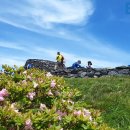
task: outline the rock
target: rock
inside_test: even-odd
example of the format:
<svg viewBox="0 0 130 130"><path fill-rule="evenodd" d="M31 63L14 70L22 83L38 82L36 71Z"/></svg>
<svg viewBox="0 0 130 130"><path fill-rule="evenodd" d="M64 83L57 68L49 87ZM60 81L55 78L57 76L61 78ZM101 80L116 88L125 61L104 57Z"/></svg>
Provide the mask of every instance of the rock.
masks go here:
<svg viewBox="0 0 130 130"><path fill-rule="evenodd" d="M119 70L118 73L124 75L129 75L130 73L129 69L122 69L124 70Z"/></svg>
<svg viewBox="0 0 130 130"><path fill-rule="evenodd" d="M91 77L91 78L94 77L94 71L90 71L92 72L86 72L86 76Z"/></svg>
<svg viewBox="0 0 130 130"><path fill-rule="evenodd" d="M94 75L98 77L100 77L101 76L101 72L96 72Z"/></svg>
<svg viewBox="0 0 130 130"><path fill-rule="evenodd" d="M114 71L110 71L109 70L108 75L118 75L118 72L113 70Z"/></svg>
<svg viewBox="0 0 130 130"><path fill-rule="evenodd" d="M79 74L78 72L79 77L83 77L82 78L86 76L87 74L87 72L82 72L82 70Z"/></svg>
<svg viewBox="0 0 130 130"><path fill-rule="evenodd" d="M51 61L47 60L35 59L28 59L25 64L24 68L27 69L27 65L30 64L32 64L34 68L38 68L42 70L44 70L48 72L51 72L51 74L59 76L62 76L70 78L71 77L77 78L78 77L86 78L91 77L91 78L94 77L99 77L108 76L108 77L112 75L119 75L117 76L126 75L130 75L130 66L121 66L114 68L86 68L82 67L84 68L72 69L71 67L63 68L58 68L56 71L55 68L56 62Z"/></svg>

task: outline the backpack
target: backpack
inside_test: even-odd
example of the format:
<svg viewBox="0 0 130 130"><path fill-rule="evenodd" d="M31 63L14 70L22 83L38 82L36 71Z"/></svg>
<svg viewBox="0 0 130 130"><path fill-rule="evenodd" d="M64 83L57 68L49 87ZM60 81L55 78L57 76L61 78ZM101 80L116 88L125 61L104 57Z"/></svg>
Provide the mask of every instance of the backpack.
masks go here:
<svg viewBox="0 0 130 130"><path fill-rule="evenodd" d="M62 55L61 61L64 61L64 57Z"/></svg>

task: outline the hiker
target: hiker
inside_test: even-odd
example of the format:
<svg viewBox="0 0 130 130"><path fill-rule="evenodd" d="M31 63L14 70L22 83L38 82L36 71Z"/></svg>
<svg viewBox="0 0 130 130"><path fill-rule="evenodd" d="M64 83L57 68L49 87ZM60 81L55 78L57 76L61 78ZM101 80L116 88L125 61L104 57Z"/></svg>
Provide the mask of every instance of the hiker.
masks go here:
<svg viewBox="0 0 130 130"><path fill-rule="evenodd" d="M73 63L71 68L74 69L81 68L81 64L80 66L81 62L79 59L77 62Z"/></svg>
<svg viewBox="0 0 130 130"><path fill-rule="evenodd" d="M30 64L27 64L27 69L31 69L33 67L32 63L28 63Z"/></svg>
<svg viewBox="0 0 130 130"><path fill-rule="evenodd" d="M92 68L91 65L92 67L92 62L90 61L88 61L88 65L87 68Z"/></svg>
<svg viewBox="0 0 130 130"><path fill-rule="evenodd" d="M57 62L55 66L55 69L60 68L64 68L64 59L63 55L60 54L60 52L57 52L56 60Z"/></svg>

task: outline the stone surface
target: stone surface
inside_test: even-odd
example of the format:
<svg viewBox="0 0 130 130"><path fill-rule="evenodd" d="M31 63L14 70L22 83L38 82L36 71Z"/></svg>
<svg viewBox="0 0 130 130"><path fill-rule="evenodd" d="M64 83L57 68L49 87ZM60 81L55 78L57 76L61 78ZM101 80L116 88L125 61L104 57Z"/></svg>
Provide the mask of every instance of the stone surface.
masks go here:
<svg viewBox="0 0 130 130"><path fill-rule="evenodd" d="M51 61L47 60L35 59L28 59L25 64L25 69L27 69L27 65L30 64L32 64L34 68L39 68L39 69L47 71L54 75L67 77L69 78L74 77L72 78L77 78L79 77L84 78L91 77L91 78L98 77L107 76L124 75L129 75L130 77L130 67L126 66L121 66L114 68L81 68L74 70L70 67L65 68L61 68L56 70L55 69L56 62Z"/></svg>

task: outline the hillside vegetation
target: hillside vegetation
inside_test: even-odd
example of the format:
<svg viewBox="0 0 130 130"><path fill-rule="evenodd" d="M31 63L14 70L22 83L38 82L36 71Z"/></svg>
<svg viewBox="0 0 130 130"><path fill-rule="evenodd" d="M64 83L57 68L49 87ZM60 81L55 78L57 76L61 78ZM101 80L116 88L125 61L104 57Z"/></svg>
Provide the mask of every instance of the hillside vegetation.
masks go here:
<svg viewBox="0 0 130 130"><path fill-rule="evenodd" d="M92 107L101 111L103 119L103 121L110 125L109 126L113 127L117 130L130 130L130 77L104 77L100 78L86 78L82 79L74 78L66 79L66 82L73 88L77 88L81 91L82 95L79 99L87 104L90 104L90 107Z"/></svg>
<svg viewBox="0 0 130 130"><path fill-rule="evenodd" d="M22 67L18 68L16 65L12 68L6 65L3 66L5 73L0 74L0 130L115 130L112 128L108 127L108 125L102 121L102 118L100 114L99 110L94 109L89 107L86 103L79 100L81 96L81 94L76 88L72 88L65 82L63 78L54 76L49 73L40 70L35 68L26 70Z"/></svg>

